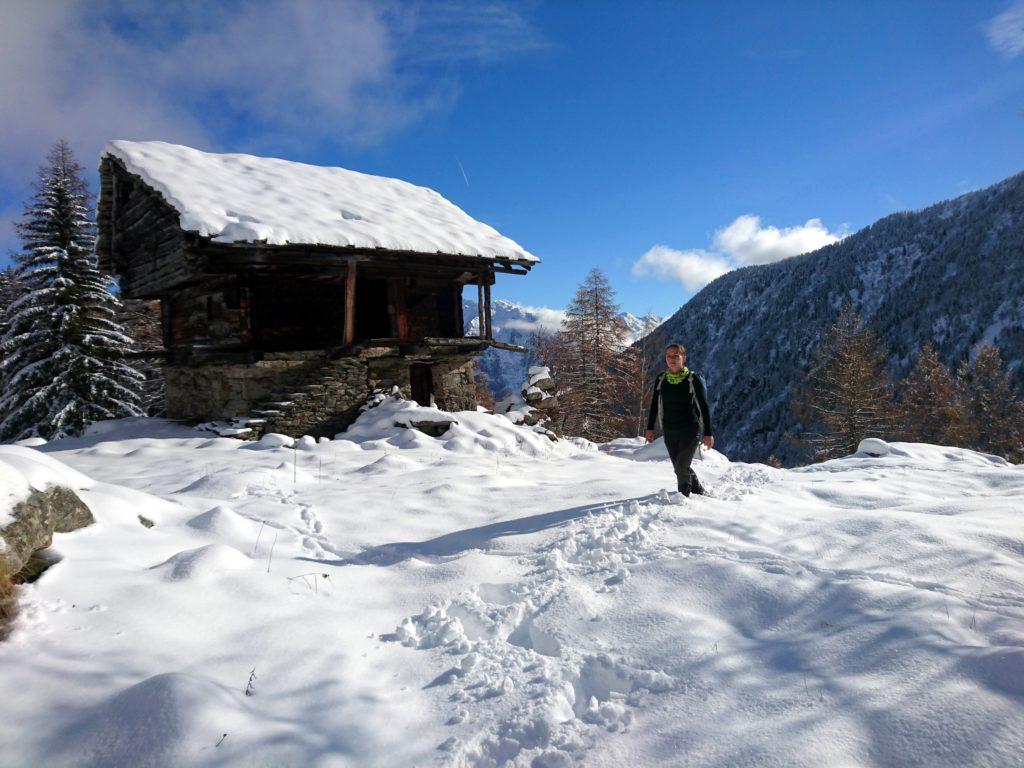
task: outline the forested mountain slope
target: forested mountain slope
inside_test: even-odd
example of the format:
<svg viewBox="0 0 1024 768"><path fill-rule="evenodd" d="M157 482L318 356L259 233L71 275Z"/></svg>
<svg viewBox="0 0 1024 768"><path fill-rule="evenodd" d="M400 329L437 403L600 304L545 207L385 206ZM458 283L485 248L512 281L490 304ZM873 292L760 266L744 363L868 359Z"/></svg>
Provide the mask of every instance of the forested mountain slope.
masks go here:
<svg viewBox="0 0 1024 768"><path fill-rule="evenodd" d="M726 274L708 285L651 334L656 348L672 339L688 346L690 365L706 376L716 417L719 446L734 459L763 460L772 454L792 461L797 453L782 437L795 423L788 406L793 390L822 334L833 322L843 299L849 296L867 324L878 333L889 352L892 373L901 379L913 364L920 345L931 339L945 365L953 367L985 343L997 344L1012 370L1017 387L1024 390L1024 187L1024 173L992 186L919 211L891 215L835 244L773 264L743 268Z"/></svg>

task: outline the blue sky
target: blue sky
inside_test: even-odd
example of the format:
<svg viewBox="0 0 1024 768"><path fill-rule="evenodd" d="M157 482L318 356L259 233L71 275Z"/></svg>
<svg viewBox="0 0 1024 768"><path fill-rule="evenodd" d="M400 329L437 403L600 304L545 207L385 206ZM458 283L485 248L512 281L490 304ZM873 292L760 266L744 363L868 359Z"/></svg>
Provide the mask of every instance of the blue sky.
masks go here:
<svg viewBox="0 0 1024 768"><path fill-rule="evenodd" d="M1024 169L1024 2L540 2L263 2L187 3L0 0L0 99L5 117L0 139L0 252L17 246L10 225L18 218L35 168L54 139L67 137L90 172L107 138L164 139L216 151L245 151L393 176L431 187L540 256L543 262L528 278L501 277L496 294L525 304L563 307L592 265L606 270L626 311L670 314L712 277L741 264L764 263L822 245L894 211L917 208L999 180Z"/></svg>

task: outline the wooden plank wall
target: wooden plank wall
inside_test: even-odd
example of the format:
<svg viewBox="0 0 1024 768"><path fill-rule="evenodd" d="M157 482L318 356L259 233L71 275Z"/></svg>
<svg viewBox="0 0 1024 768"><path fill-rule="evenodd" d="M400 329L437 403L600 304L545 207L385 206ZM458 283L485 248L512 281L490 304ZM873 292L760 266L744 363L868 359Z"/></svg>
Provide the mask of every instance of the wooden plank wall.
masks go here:
<svg viewBox="0 0 1024 768"><path fill-rule="evenodd" d="M193 268L185 254L185 240L178 213L157 192L126 171L118 161L106 156L101 163L101 201L98 214L100 233L97 246L102 268L120 275L120 290L126 299L157 297L161 292L188 279Z"/></svg>

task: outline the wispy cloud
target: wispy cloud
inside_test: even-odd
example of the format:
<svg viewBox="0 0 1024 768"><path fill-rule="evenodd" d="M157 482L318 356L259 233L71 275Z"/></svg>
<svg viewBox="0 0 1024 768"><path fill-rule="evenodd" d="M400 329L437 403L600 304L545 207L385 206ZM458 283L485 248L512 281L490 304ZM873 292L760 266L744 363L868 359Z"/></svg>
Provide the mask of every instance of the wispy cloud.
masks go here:
<svg viewBox="0 0 1024 768"><path fill-rule="evenodd" d="M712 240L713 250L697 249L679 250L663 245L654 245L634 263L632 271L635 276L649 276L664 281L678 281L689 291L694 291L733 269L743 266L770 263L814 250L838 241L847 234L845 230L830 232L819 219L811 219L802 225L783 228L762 225L760 217L748 214L740 216L728 225L716 231Z"/></svg>
<svg viewBox="0 0 1024 768"><path fill-rule="evenodd" d="M430 113L450 108L458 97L458 66L492 64L544 46L544 38L512 3L426 2L417 4L343 0L260 0L242 3L200 3L147 0L50 0L40 3L0 0L0 104L17 105L16 118L7 120L0 135L0 181L23 183L54 140L64 135L88 166L108 138L157 138L216 149L253 149L374 144L412 125Z"/></svg>
<svg viewBox="0 0 1024 768"><path fill-rule="evenodd" d="M997 51L1011 58L1015 57L1024 51L1024 0L1017 0L1005 10L987 22L984 26L990 45Z"/></svg>

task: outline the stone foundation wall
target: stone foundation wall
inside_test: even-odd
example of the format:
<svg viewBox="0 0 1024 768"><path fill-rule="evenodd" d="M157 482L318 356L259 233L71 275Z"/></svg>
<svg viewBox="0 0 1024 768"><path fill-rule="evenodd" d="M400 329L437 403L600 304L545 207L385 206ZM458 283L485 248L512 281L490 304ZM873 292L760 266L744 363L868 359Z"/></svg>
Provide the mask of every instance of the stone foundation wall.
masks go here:
<svg viewBox="0 0 1024 768"><path fill-rule="evenodd" d="M167 414L169 418L202 421L220 418L229 418L248 414L259 404L289 391L289 387L297 387L327 362L327 354L321 351L268 354L262 361L245 364L210 364L190 366L164 365L167 399Z"/></svg>
<svg viewBox="0 0 1024 768"><path fill-rule="evenodd" d="M436 364L433 369L434 397L437 406L442 410L450 412L464 410L475 410L477 404L476 399L476 389L473 373L473 363L471 359L465 362L459 361L452 361Z"/></svg>
<svg viewBox="0 0 1024 768"><path fill-rule="evenodd" d="M305 385L298 391L286 395L286 400L293 405L278 408L280 414L266 416L263 433L275 432L296 437L304 435L331 437L348 426L357 417L359 409L365 402L370 392L368 384L368 368L366 360L359 358L343 358L331 361L323 368L323 376L318 378L315 383Z"/></svg>
<svg viewBox="0 0 1024 768"><path fill-rule="evenodd" d="M297 437L304 435L331 437L348 426L357 417L359 409L374 391L390 392L396 386L405 398L411 397L410 366L413 361L396 347L369 347L352 356L330 360L324 351L267 354L264 360L250 364L211 364L188 366L166 366L167 408L169 418L202 421L252 416L263 419L261 433L277 432ZM434 399L439 409L451 411L476 409L472 357L460 355L432 362Z"/></svg>

